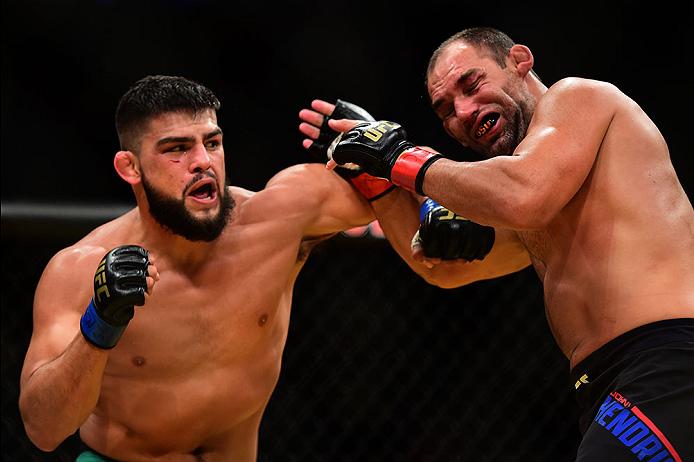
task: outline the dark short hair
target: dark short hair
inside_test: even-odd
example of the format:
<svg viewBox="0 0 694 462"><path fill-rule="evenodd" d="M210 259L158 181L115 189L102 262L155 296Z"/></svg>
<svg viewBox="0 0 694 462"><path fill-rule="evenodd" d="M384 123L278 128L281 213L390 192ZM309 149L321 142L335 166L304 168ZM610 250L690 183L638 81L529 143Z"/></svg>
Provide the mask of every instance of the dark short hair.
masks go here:
<svg viewBox="0 0 694 462"><path fill-rule="evenodd" d="M474 46L476 50L480 51L487 54L499 64L501 68L506 68L506 58L511 48L515 43L508 35L494 28L488 27L471 27L456 33L440 44L433 53L428 64L425 80L425 84L427 84L429 74L435 65L443 51L450 45L456 42L464 42Z"/></svg>
<svg viewBox="0 0 694 462"><path fill-rule="evenodd" d="M502 69L506 69L506 59L511 49L516 44L508 35L497 29L490 27L471 27L463 30L452 35L438 46L432 54L428 64L425 79L425 89L428 89L428 78L431 71L436 64L440 56L443 52L450 45L457 42L463 42L471 45L478 51L487 56L492 58ZM531 69L531 73L539 79L539 77L535 71Z"/></svg>
<svg viewBox="0 0 694 462"><path fill-rule="evenodd" d="M213 92L203 85L188 79L177 76L151 75L141 79L131 86L121 98L116 111L116 128L122 150L136 150L139 146L139 137L152 118L161 114L173 112L188 112L197 114L209 109L219 110L221 104Z"/></svg>

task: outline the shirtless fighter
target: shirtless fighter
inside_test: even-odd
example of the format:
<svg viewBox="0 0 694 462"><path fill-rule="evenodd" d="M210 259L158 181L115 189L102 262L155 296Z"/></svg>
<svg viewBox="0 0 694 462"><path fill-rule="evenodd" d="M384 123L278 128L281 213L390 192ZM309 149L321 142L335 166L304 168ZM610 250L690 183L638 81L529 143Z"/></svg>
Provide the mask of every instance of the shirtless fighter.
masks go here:
<svg viewBox="0 0 694 462"><path fill-rule="evenodd" d="M451 36L432 55L427 72L427 87L433 108L449 136L489 158L478 162L456 162L408 142L400 125L386 121L360 124L345 133L336 147L330 164L356 163L373 176L385 178L402 187L381 199L383 209L410 208L409 235L419 227L411 192L426 195L452 211L497 230L493 251L505 246L506 259L485 259L469 265L438 265L430 269L411 259L408 263L427 279L452 286L509 273L508 261L520 262L528 256L543 283L547 318L557 343L568 359L581 413L580 428L583 434L577 461L665 461L694 460L691 419L694 412L694 211L671 163L668 147L657 127L634 101L609 83L568 77L547 88L534 72L532 51L492 28L471 28ZM332 128L343 131L353 127L339 121L332 121Z"/></svg>
<svg viewBox="0 0 694 462"><path fill-rule="evenodd" d="M46 266L35 293L33 334L23 366L19 405L28 436L41 450L51 451L78 429L83 442L91 449L80 456L83 460L162 461L255 461L260 420L278 379L288 327L293 286L313 244L339 231L371 222L374 218L366 200L343 180L320 164L295 165L276 174L262 191L254 192L226 185L222 129L217 124L218 99L208 88L180 77L149 76L136 83L120 100L116 116L121 149L114 157L114 167L121 178L132 185L137 205L132 211L96 229L74 245L57 253Z"/></svg>

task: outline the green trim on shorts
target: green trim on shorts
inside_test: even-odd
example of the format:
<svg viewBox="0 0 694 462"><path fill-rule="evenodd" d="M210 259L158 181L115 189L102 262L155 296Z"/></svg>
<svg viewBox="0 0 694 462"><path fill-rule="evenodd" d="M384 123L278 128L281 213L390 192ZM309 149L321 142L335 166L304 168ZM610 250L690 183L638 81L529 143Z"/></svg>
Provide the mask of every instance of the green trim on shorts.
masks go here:
<svg viewBox="0 0 694 462"><path fill-rule="evenodd" d="M114 459L107 458L97 453L90 450L86 450L79 454L75 461L76 462L114 462Z"/></svg>

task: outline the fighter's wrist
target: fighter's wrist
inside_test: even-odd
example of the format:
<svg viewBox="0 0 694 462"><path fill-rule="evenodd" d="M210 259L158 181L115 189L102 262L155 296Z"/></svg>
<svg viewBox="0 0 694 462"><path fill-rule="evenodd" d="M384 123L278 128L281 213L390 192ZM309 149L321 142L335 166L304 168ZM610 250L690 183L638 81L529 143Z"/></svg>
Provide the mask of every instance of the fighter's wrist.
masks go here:
<svg viewBox="0 0 694 462"><path fill-rule="evenodd" d="M431 198L426 198L420 206L420 222L424 222L426 215L433 211L437 207L441 206Z"/></svg>
<svg viewBox="0 0 694 462"><path fill-rule="evenodd" d="M401 152L393 165L391 172L391 181L397 185L421 195L425 195L422 188L425 173L432 163L441 158L441 155L424 149L420 147L410 147Z"/></svg>
<svg viewBox="0 0 694 462"><path fill-rule="evenodd" d="M94 304L94 300L91 300L80 320L80 330L85 339L90 343L95 346L102 349L110 349L115 347L126 328L127 324L118 326L110 324L100 316Z"/></svg>
<svg viewBox="0 0 694 462"><path fill-rule="evenodd" d="M364 198L371 202L380 198L392 191L396 186L388 180L370 175L367 173L363 173L349 179L350 183L357 189Z"/></svg>

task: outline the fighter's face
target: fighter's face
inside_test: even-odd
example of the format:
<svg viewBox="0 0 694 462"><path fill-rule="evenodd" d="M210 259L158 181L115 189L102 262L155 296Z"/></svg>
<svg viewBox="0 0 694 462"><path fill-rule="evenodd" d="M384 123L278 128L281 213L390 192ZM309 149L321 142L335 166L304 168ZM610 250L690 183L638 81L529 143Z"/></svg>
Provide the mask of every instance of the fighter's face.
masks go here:
<svg viewBox="0 0 694 462"><path fill-rule="evenodd" d="M480 55L474 47L462 42L457 42L447 46L428 75L428 89L433 108L441 120L447 133L462 144L488 157L500 155L510 155L525 135L532 116L533 100L514 68L509 65L503 69L490 57Z"/></svg>
<svg viewBox="0 0 694 462"><path fill-rule="evenodd" d="M193 241L211 241L220 235L229 218L234 202L225 186L224 155L221 130L217 125L215 111L209 110L199 114L183 113L169 113L158 116L151 121L147 131L142 137L140 159L143 188L148 202L151 215L163 226L173 232Z"/></svg>

